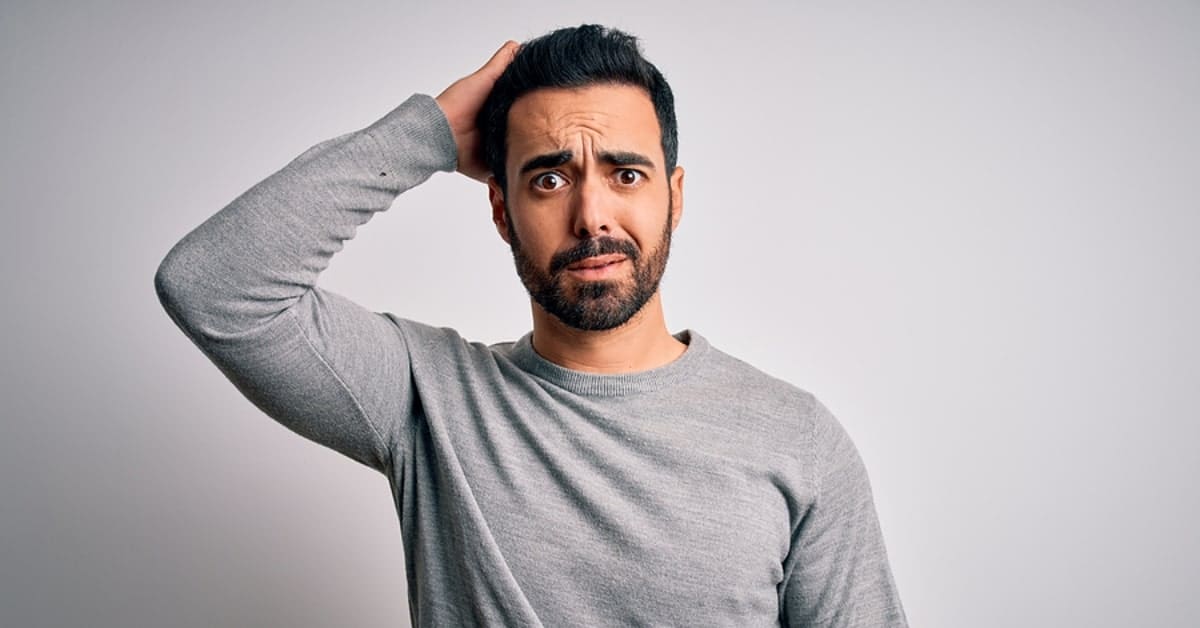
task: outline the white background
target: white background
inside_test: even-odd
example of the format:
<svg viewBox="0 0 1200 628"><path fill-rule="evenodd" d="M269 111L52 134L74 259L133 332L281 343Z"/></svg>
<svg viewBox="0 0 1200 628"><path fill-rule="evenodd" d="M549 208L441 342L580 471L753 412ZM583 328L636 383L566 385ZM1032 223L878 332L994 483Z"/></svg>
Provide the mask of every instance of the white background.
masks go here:
<svg viewBox="0 0 1200 628"><path fill-rule="evenodd" d="M768 3L357 2L5 2L0 8L0 201L3 205L3 359L0 434L0 625L7 627L407 626L405 580L398 524L384 477L287 431L250 406L173 325L155 300L151 277L166 251L192 227L314 143L370 123L415 91L433 94L483 62L500 43L588 20L635 32L676 89L687 206L663 289L670 327L697 329L718 347L817 394L854 436L871 474L894 572L912 625L926 628L1199 625L1200 401L1200 5L1196 1ZM478 341L510 340L529 329L528 307L505 246L493 232L483 185L442 173L364 227L323 277L322 284L377 309L453 328Z"/></svg>

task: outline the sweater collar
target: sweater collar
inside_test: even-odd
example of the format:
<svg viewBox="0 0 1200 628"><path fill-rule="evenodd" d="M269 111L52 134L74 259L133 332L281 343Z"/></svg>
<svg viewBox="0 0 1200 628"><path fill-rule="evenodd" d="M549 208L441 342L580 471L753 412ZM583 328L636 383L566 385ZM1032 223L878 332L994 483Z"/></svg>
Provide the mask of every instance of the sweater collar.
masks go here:
<svg viewBox="0 0 1200 628"><path fill-rule="evenodd" d="M621 396L659 391L671 387L692 373L709 351L709 344L701 335L691 330L685 330L673 336L688 346L682 354L670 363L650 370L617 374L595 374L565 368L542 357L533 348L531 331L511 345L510 359L524 371L574 393L586 396Z"/></svg>

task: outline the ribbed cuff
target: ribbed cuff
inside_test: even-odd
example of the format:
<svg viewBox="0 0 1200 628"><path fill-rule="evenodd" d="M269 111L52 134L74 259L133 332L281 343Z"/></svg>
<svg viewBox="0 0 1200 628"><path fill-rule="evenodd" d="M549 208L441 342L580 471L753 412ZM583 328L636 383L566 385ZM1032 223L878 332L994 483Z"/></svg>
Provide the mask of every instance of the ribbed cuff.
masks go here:
<svg viewBox="0 0 1200 628"><path fill-rule="evenodd" d="M393 168L422 170L429 172L440 171L453 172L457 166L457 146L449 123L444 113L433 98L424 94L414 94L382 118L365 129L385 152Z"/></svg>

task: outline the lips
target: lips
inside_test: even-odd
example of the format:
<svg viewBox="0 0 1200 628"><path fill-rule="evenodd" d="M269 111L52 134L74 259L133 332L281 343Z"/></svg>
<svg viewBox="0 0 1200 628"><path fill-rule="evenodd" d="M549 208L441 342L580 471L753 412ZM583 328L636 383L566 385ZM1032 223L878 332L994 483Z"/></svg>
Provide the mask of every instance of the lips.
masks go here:
<svg viewBox="0 0 1200 628"><path fill-rule="evenodd" d="M631 261L636 264L639 258L639 250L633 242L608 236L601 236L582 241L570 249L557 253L551 258L548 270L552 275L565 271L584 272L596 272L606 266L627 261Z"/></svg>
<svg viewBox="0 0 1200 628"><path fill-rule="evenodd" d="M617 254L610 254L586 258L568 265L566 270L586 270L597 269L621 262L627 259L625 255Z"/></svg>

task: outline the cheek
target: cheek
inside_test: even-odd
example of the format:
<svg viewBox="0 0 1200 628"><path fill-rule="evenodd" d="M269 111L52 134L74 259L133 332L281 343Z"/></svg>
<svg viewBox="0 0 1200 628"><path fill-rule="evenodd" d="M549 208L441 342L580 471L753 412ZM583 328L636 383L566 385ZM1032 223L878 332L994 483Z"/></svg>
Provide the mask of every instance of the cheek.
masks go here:
<svg viewBox="0 0 1200 628"><path fill-rule="evenodd" d="M560 243L554 235L556 233L555 228L545 217L524 215L515 218L515 224L510 219L510 230L514 231L519 241L521 249L527 257L536 260L549 259Z"/></svg>
<svg viewBox="0 0 1200 628"><path fill-rule="evenodd" d="M668 199L664 198L643 204L636 213L636 221L631 226L635 231L632 235L641 249L652 249L660 244L664 238L664 231L669 230L671 218Z"/></svg>

